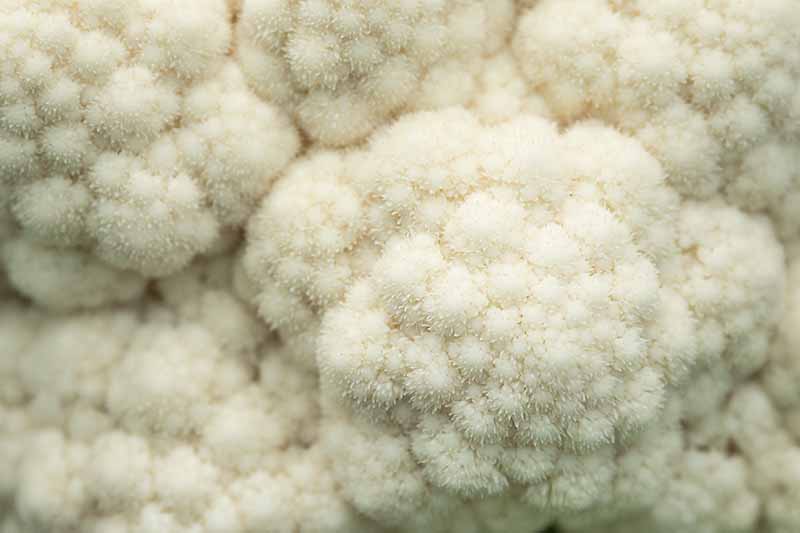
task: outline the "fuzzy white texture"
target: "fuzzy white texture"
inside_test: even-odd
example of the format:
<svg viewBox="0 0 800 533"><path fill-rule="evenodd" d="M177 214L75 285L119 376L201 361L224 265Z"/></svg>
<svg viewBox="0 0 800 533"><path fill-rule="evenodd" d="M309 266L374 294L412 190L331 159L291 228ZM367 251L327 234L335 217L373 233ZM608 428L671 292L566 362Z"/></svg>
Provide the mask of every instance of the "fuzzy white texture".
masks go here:
<svg viewBox="0 0 800 533"><path fill-rule="evenodd" d="M56 311L68 311L134 300L142 295L146 284L145 280L136 273L114 269L91 255L79 250L68 250L54 249L26 239L16 238L0 245L0 260L5 270L10 286L43 307Z"/></svg>
<svg viewBox="0 0 800 533"><path fill-rule="evenodd" d="M321 439L326 452L335 459L332 464L334 476L342 485L343 492L358 510L371 517L391 531L406 533L428 532L433 533L522 533L544 529L554 519L555 511L528 504L523 497L523 491L516 489L501 495L464 499L429 485L424 478L408 448L407 439L393 428L369 423L352 418L329 391L323 390L322 403L324 414L321 426ZM534 458L529 458L528 467L535 465Z"/></svg>
<svg viewBox="0 0 800 533"><path fill-rule="evenodd" d="M800 135L800 3L796 0L743 1L663 0L541 0L521 16L514 38L514 51L532 87L541 92L559 120L569 122L589 116L602 118L636 135L663 164L672 184L688 197L703 198L722 190L729 200L745 209L770 209L781 222L781 232L796 234L800 226L796 206L800 187L800 164L797 158Z"/></svg>
<svg viewBox="0 0 800 533"><path fill-rule="evenodd" d="M680 432L681 448L662 477L659 499L647 505L609 513L607 508L562 520L562 525L568 532L634 532L639 531L703 533L754 532L787 533L800 528L800 515L797 504L800 494L800 432L798 428L797 373L800 366L800 353L796 345L798 277L797 262L792 260L787 277L786 306L777 336L773 337L766 364L754 375L751 368L723 363L722 359L711 360L703 369L698 369L683 394ZM730 227L732 220L719 211L714 219Z"/></svg>
<svg viewBox="0 0 800 533"><path fill-rule="evenodd" d="M291 108L301 128L313 139L327 145L340 146L360 141L378 126L389 121L392 115L405 110L463 104L476 90L474 77L470 70L476 58L493 53L505 42L513 24L514 6L512 1L454 0L386 2L376 0L244 0L242 4L236 39L237 56L253 88L268 101L280 103Z"/></svg>
<svg viewBox="0 0 800 533"><path fill-rule="evenodd" d="M483 60L474 77L475 83L471 98L464 102L464 107L472 110L481 121L487 124L497 124L511 120L521 115L532 115L552 119L552 115L545 99L539 94L531 90L518 64L509 48L505 47L498 53Z"/></svg>
<svg viewBox="0 0 800 533"><path fill-rule="evenodd" d="M659 472L663 485L658 501L644 511L630 514L618 513L604 523L600 517L590 515L583 520L567 519L562 525L565 531L572 533L583 532L624 533L644 531L664 532L681 531L696 533L748 532L755 531L760 509L760 499L748 485L748 465L741 457L729 457L724 450L705 451L686 450L663 472Z"/></svg>
<svg viewBox="0 0 800 533"><path fill-rule="evenodd" d="M569 533L592 532L636 532L645 530L659 532L684 531L688 533L749 533L756 531L787 533L800 527L800 514L796 505L800 492L800 441L791 435L790 424L767 393L768 388L760 379L743 381L728 380L723 395L705 405L705 413L700 418L690 414L693 408L686 398L682 429L678 432L682 446L668 467L662 472L659 498L648 506L619 513L589 514L576 520L573 516L562 521L562 525ZM700 378L689 387L689 397L698 398L697 389L708 387L708 383Z"/></svg>
<svg viewBox="0 0 800 533"><path fill-rule="evenodd" d="M165 276L187 265L193 257L212 248L223 230L241 225L270 182L299 149L299 139L287 116L250 93L237 66L227 58L232 39L227 8L223 0L107 2L14 2L0 5L0 52L5 59L0 74L0 179L9 196L9 208L24 238L59 248L83 250L117 267L150 276Z"/></svg>
<svg viewBox="0 0 800 533"><path fill-rule="evenodd" d="M212 532L261 531L274 533L375 532L351 507L330 472L330 459L318 444L319 413L316 376L295 363L230 291L230 261L217 260L159 282L153 290L157 300L147 299L136 305L61 317L41 315L12 300L0 307L0 508L7 508L7 523L21 531L152 532Z"/></svg>
<svg viewBox="0 0 800 533"><path fill-rule="evenodd" d="M0 533L537 533L555 525L560 533L798 533L800 522L800 0L0 0Z"/></svg>
<svg viewBox="0 0 800 533"><path fill-rule="evenodd" d="M597 123L582 123L561 134L545 119L523 118L487 127L463 109L412 114L376 134L364 150L350 153L316 152L292 165L251 221L243 263L250 295L263 317L286 336L304 337L316 347L322 383L346 404L336 420L367 432L366 441L392 440L393 453L372 442L377 477L344 483L358 508L385 523L400 523L423 507L432 491L467 500L523 488L521 498L537 507L579 510L599 502L618 474L617 455L658 419L672 388L680 385L694 365L719 362L752 370L763 364L769 332L778 320L784 275L782 250L768 224L732 208L705 204L679 206L678 195L667 186L660 166L637 142ZM403 466L382 465L403 451Z"/></svg>
<svg viewBox="0 0 800 533"><path fill-rule="evenodd" d="M787 288L785 260L783 248L776 238L772 226L766 217L750 215L721 202L697 202L689 201L684 203L679 217L678 240L683 253L675 258L675 262L664 269L665 275L684 297L694 311L702 360L707 364L714 364L719 356L726 361L726 368L738 378L747 377L763 366L768 355L771 338L784 312L785 293Z"/></svg>
<svg viewBox="0 0 800 533"><path fill-rule="evenodd" d="M764 373L764 381L767 390L777 407L790 415L790 429L794 434L796 438L800 439L800 389L797 385L800 380L800 261L793 259L790 264L787 277L786 307L770 359Z"/></svg>
<svg viewBox="0 0 800 533"><path fill-rule="evenodd" d="M11 239L15 232L14 222L7 204L9 195L8 188L0 181L0 247L4 243ZM5 271L5 267L0 260L0 298L5 298L11 289Z"/></svg>

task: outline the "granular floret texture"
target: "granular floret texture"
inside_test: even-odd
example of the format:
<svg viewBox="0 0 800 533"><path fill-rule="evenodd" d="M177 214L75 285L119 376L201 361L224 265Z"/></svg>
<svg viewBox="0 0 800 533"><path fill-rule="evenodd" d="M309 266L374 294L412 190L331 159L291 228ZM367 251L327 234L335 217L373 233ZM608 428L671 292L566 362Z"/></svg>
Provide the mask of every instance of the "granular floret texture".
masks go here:
<svg viewBox="0 0 800 533"><path fill-rule="evenodd" d="M543 94L557 119L569 122L589 116L598 117L636 135L663 164L672 184L688 197L709 197L721 190L731 202L750 210L770 209L781 222L781 231L794 234L800 227L796 213L799 178L796 155L800 141L800 6L798 0L741 1L719 0L574 0L542 0L521 16L514 38L514 51L532 86Z"/></svg>
<svg viewBox="0 0 800 533"><path fill-rule="evenodd" d="M669 214L659 168L642 149L635 153L622 137L602 128L591 132L608 153L633 152L616 168L613 160L597 166L610 183L582 190L582 179L591 169L559 164L560 152L581 147L580 129L561 138L547 122L512 124L487 133L468 116L441 115L438 129L425 114L400 123L372 144L374 192L383 196L376 209L397 215L406 233L387 240L368 277L349 288L342 303L325 315L317 352L324 380L338 384L354 405L379 412L407 408L423 413L444 412L441 424L431 419L428 438L451 431L477 446L528 447L536 442L584 452L614 441L617 428L623 433L653 419L661 404L666 370L655 358L658 351L673 354L674 349L653 343L660 317L689 322L688 308L676 306L671 317L660 304L658 269L651 256L661 250L639 246L633 235L646 232L649 226L635 226L603 205L624 199L613 208L637 211L643 222ZM445 468L437 473L436 458L444 455L419 443L432 476L442 485L466 492L497 492L507 484L507 477L488 464ZM402 153L415 153L414 143L448 144L433 161L402 161ZM585 401L567 401L580 391L585 391ZM424 121L429 132L412 137ZM590 326L590 316L603 316L605 320ZM561 184L557 189L541 187L544 182ZM596 189L612 189L608 196ZM692 358L691 345L684 356ZM447 134L451 127L462 133Z"/></svg>
<svg viewBox="0 0 800 533"><path fill-rule="evenodd" d="M800 529L800 25L800 0L0 0L0 533L797 533Z"/></svg>
<svg viewBox="0 0 800 533"><path fill-rule="evenodd" d="M786 306L768 362L763 371L763 379L764 387L776 409L782 414L787 431L800 443L800 391L797 386L800 375L800 337L798 337L798 328L800 324L800 278L800 261L795 257L791 259L787 277Z"/></svg>
<svg viewBox="0 0 800 533"><path fill-rule="evenodd" d="M148 276L162 276L176 271L213 246L223 229L241 225L272 179L297 152L299 141L291 122L279 109L259 101L249 90L239 69L229 58L231 32L226 5L221 0L150 2L51 1L32 3L13 0L0 6L0 52L5 59L0 74L0 178L10 198L8 207L25 238L59 248L81 248L118 268L134 270Z"/></svg>
<svg viewBox="0 0 800 533"><path fill-rule="evenodd" d="M54 249L25 238L14 238L0 245L0 263L4 266L10 285L18 292L45 308L56 311L69 311L135 300L143 295L146 285L145 279L135 273L113 268L84 251L68 249Z"/></svg>
<svg viewBox="0 0 800 533"><path fill-rule="evenodd" d="M662 407L696 365L716 363L753 369L764 362L768 333L778 320L783 278L783 253L768 223L734 208L707 203L680 205L678 196L666 183L660 166L637 141L594 122L579 124L562 134L548 121L528 117L488 127L464 110L412 114L376 134L362 152L316 152L292 165L251 221L243 264L247 290L262 316L280 331L316 346L322 384L345 405L333 411L336 422L363 433L378 466L382 440L393 443L385 461L404 459L401 471L417 481L373 500L352 496L361 510L386 523L402 522L430 494L469 499L524 489L520 498L541 508L584 509L599 501L617 476L617 456L662 416ZM400 466L381 466L382 482L390 484ZM377 492L379 481L345 483ZM730 346L749 336L754 342L737 349Z"/></svg>
<svg viewBox="0 0 800 533"><path fill-rule="evenodd" d="M5 526L11 531L174 532L266 531L279 533L375 531L348 505L330 471L330 460L317 444L319 412L316 376L293 363L283 348L229 291L229 261L216 261L160 282L149 300L136 305L62 316L47 316L12 301L2 304L0 363L0 509L8 509Z"/></svg>
<svg viewBox="0 0 800 533"><path fill-rule="evenodd" d="M587 516L596 523L600 520L595 509L614 510L617 516L623 513L619 509L648 508L658 501L672 461L679 457L680 441L676 428L678 403L671 402L659 424L650 427L617 451L615 458L604 454L578 460L571 454L538 454L531 450L518 456L518 466L525 468L531 480L539 475L548 478L540 487L553 495L549 500L544 493L532 500L530 492L518 486L498 495L469 498L458 497L429 483L417 463L406 436L400 429L357 418L338 407L336 399L328 398L323 401L323 443L338 459L333 466L336 477L342 481L345 493L358 509L377 521L407 531L438 531L437 524L455 522L464 517L469 519L453 531L472 531L469 524L478 524L477 532L529 531L563 516ZM506 520L497 520L498 510L506 515Z"/></svg>
<svg viewBox="0 0 800 533"><path fill-rule="evenodd" d="M798 469L800 457L800 442L792 435L786 419L777 405L772 402L763 381L756 379L729 381L725 387L725 393L717 401L704 404L704 413L699 417L687 410L682 415L679 452L665 470L660 473L661 485L658 499L648 505L618 513L590 513L582 517L567 517L562 520L562 528L570 533L591 532L635 532L645 530L659 532L685 531L691 533L718 533L763 531L785 533L796 530L800 523L796 505L800 492ZM703 380L697 380L690 388L708 386Z"/></svg>
<svg viewBox="0 0 800 533"><path fill-rule="evenodd" d="M510 0L489 1L483 0L416 0L396 2L340 0L244 0L237 29L237 54L252 87L265 99L291 108L300 126L310 138L327 145L340 146L360 141L378 126L389 121L392 115L404 110L462 104L471 92L470 60L493 53L505 42L513 24L514 5Z"/></svg>
<svg viewBox="0 0 800 533"><path fill-rule="evenodd" d="M664 268L664 277L686 300L692 309L699 340L700 360L707 365L723 360L725 368L739 378L748 376L763 366L768 356L771 340L784 312L785 293L787 288L785 254L767 217L749 214L722 202L702 202L686 201L682 206L677 226L678 243L682 253L674 257L672 264Z"/></svg>
<svg viewBox="0 0 800 533"><path fill-rule="evenodd" d="M668 468L661 471L658 499L645 504L621 509L615 505L600 507L586 514L562 518L562 528L569 532L633 532L645 530L659 532L684 531L694 533L720 533L761 531L787 533L800 527L797 502L800 497L800 433L798 427L796 380L800 359L796 343L798 270L796 260L791 260L785 289L786 301L777 335L773 336L766 360L756 367L725 364L724 359L712 359L697 369L684 391L680 414L679 451L673 454ZM718 214L717 221L722 222L727 216Z"/></svg>

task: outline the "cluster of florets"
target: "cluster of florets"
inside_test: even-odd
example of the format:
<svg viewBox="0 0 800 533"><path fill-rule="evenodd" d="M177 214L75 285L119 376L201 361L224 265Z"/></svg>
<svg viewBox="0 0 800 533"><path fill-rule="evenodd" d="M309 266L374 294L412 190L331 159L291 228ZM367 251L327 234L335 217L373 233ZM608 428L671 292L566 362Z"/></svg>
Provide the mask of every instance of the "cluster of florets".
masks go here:
<svg viewBox="0 0 800 533"><path fill-rule="evenodd" d="M800 113L800 0L133 0L0 0L0 439L0 532L7 533L533 533L554 527L563 532L795 533L800 530Z"/></svg>
<svg viewBox="0 0 800 533"><path fill-rule="evenodd" d="M646 455L667 453L652 441L665 437L665 406L684 391L691 376L709 367L739 379L762 366L778 316L784 281L783 252L768 222L718 202L683 202L666 180L660 165L638 142L596 122L577 124L562 134L549 121L531 116L485 126L468 110L447 110L406 116L376 136L363 149L346 153L319 151L294 164L250 222L243 261L244 279L239 290L284 337L316 346L315 364L328 400L322 404L327 423L360 436L361 446L333 437L335 454L353 458L335 464L356 507L382 524L401 523L435 494L468 502L505 494L545 513L575 514L600 505L622 476L632 476L619 454L630 454L634 461L663 461ZM389 445L399 465L363 470L363 462ZM650 502L656 488L631 497ZM431 522L443 510L430 507Z"/></svg>
<svg viewBox="0 0 800 533"><path fill-rule="evenodd" d="M299 527L359 530L361 520L344 502L317 443L319 411L314 374L292 363L261 323L227 290L231 269L229 260L219 260L157 283L151 300L106 310L51 317L10 301L0 311L4 342L0 351L1 416L0 499L14 502L15 513L6 518L4 531L255 531L292 531Z"/></svg>
<svg viewBox="0 0 800 533"><path fill-rule="evenodd" d="M294 156L300 145L293 125L280 109L262 102L248 89L241 71L230 56L232 34L224 3L212 0L162 2L54 2L35 3L7 1L0 5L0 52L4 58L0 88L0 173L5 205L19 229L18 239L25 242L2 252L13 284L35 299L38 294L29 273L15 266L30 256L45 263L55 261L68 278L76 278L75 261L91 263L102 279L117 278L121 284L130 284L128 270L147 276L164 276L183 268L197 255L208 252L223 239L227 229L239 228L275 176ZM106 301L120 301L132 292L105 291L101 281L93 292L104 292ZM66 291L61 300L70 300L70 279L57 281ZM63 306L79 307L95 303L82 301L62 302Z"/></svg>
<svg viewBox="0 0 800 533"><path fill-rule="evenodd" d="M267 101L279 103L292 110L299 124L312 139L328 145L342 146L360 141L394 113L463 103L475 90L471 75L477 65L476 59L494 53L506 40L513 24L514 7L512 0L452 0L384 2L380 0L254 0L243 3L236 34L238 54L251 86Z"/></svg>
<svg viewBox="0 0 800 533"><path fill-rule="evenodd" d="M597 116L638 138L661 162L673 186L688 197L705 198L720 193L733 203L747 210L771 210L779 231L796 233L800 226L795 199L799 182L797 144L800 140L800 32L800 12L795 2L778 0L755 5L749 2L686 0L542 0L521 15L512 47L526 78L541 93L559 122ZM564 31L564 28L582 28L580 32Z"/></svg>

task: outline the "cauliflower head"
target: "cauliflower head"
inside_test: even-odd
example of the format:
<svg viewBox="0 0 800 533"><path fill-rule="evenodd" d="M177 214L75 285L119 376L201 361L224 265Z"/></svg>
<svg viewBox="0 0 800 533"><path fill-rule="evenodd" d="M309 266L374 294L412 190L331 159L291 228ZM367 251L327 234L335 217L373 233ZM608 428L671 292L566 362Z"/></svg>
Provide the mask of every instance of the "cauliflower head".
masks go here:
<svg viewBox="0 0 800 533"><path fill-rule="evenodd" d="M635 445L651 425L662 421L663 408L696 365L716 363L746 375L764 363L768 336L778 319L783 286L783 252L767 222L728 206L707 203L681 204L656 160L635 140L595 122L581 123L562 133L546 119L523 118L489 127L464 109L412 114L374 135L365 149L347 154L318 151L292 165L250 222L240 287L270 324L302 345L315 346L321 382L332 398L323 403L337 426L345 424L361 436L381 475L345 483L359 509L386 523L402 522L432 494L464 500L513 492L533 507L576 510L593 505L617 476L618 454ZM350 453L334 441L336 455Z"/></svg>
<svg viewBox="0 0 800 533"><path fill-rule="evenodd" d="M14 301L5 302L0 310L0 486L0 509L9 505L2 531L173 532L269 531L274 532L371 532L371 526L348 505L330 471L330 460L319 447L317 380L313 373L293 363L283 348L230 292L230 261L217 261L161 281L146 301L108 310L49 316Z"/></svg>
<svg viewBox="0 0 800 533"><path fill-rule="evenodd" d="M796 533L800 528L800 240L800 0L0 0L0 479L0 533L673 533Z"/></svg>
<svg viewBox="0 0 800 533"><path fill-rule="evenodd" d="M544 96L555 116L566 124L589 116L600 118L636 136L663 164L671 183L686 196L703 199L721 192L730 202L749 210L769 209L778 221L779 231L793 236L800 227L796 206L799 180L797 153L800 129L800 3L796 0L744 1L704 0L544 0L535 3L520 17L512 48L532 87Z"/></svg>
<svg viewBox="0 0 800 533"><path fill-rule="evenodd" d="M342 146L363 140L370 132L403 110L462 104L476 91L470 72L475 56L490 55L505 42L513 24L514 6L512 0L451 0L384 2L377 0L246 0L241 7L236 35L237 55L252 87L263 98L290 108L303 131L312 139L327 145Z"/></svg>
<svg viewBox="0 0 800 533"><path fill-rule="evenodd" d="M132 270L147 276L165 276L187 265L193 257L212 248L222 230L242 224L270 181L296 153L300 142L291 123L278 108L262 102L247 89L243 76L229 56L231 33L226 4L220 0L186 1L50 1L33 3L13 0L0 5L0 53L5 58L0 75L0 181L9 196L8 207L24 238L62 250L83 250L119 269Z"/></svg>

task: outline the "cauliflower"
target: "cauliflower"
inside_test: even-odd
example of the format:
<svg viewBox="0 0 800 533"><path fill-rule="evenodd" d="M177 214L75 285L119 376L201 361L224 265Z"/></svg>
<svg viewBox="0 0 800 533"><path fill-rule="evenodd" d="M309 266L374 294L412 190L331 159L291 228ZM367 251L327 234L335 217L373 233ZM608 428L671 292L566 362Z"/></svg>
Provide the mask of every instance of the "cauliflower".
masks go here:
<svg viewBox="0 0 800 533"><path fill-rule="evenodd" d="M782 315L786 276L783 250L777 241L771 224L765 217L749 215L733 207L716 202L708 203L686 202L681 211L678 223L678 241L683 253L675 258L674 264L664 269L670 282L686 299L692 308L700 338L699 348L707 365L721 356L726 360L727 368L740 377L747 376L760 368L765 362L771 337Z"/></svg>
<svg viewBox="0 0 800 533"><path fill-rule="evenodd" d="M58 250L24 238L17 238L2 244L0 256L8 274L9 282L17 291L44 307L54 310L65 311L133 300L141 296L146 286L145 279L130 271L123 271L110 267L86 252L72 249Z"/></svg>
<svg viewBox="0 0 800 533"><path fill-rule="evenodd" d="M800 0L0 0L0 466L0 533L797 533L800 529L800 109Z"/></svg>
<svg viewBox="0 0 800 533"><path fill-rule="evenodd" d="M211 264L160 282L156 298L113 310L79 313L66 317L48 317L10 301L2 307L3 342L0 351L0 480L0 501L15 501L12 519L24 530L62 531L77 528L88 531L188 531L370 531L369 525L349 507L332 477L328 459L317 444L319 411L314 374L291 363L284 350L223 285L231 269L224 264Z"/></svg>
<svg viewBox="0 0 800 533"><path fill-rule="evenodd" d="M696 365L719 362L744 375L763 365L770 329L778 321L783 285L783 253L767 223L731 207L707 203L679 205L678 195L666 185L660 165L635 141L597 123L580 123L561 135L547 120L526 118L486 127L464 110L412 114L376 134L364 151L342 154L320 151L292 165L251 221L243 264L247 289L262 316L283 334L316 345L321 381L344 405L333 410L335 425L350 424L372 450L364 456L384 458L373 479L346 482L356 506L382 522L401 523L432 490L467 500L524 488L521 497L532 506L580 511L602 497L618 466L617 456L661 416L661 408ZM382 489L387 497L363 501ZM400 479L415 477L414 489Z"/></svg>
<svg viewBox="0 0 800 533"><path fill-rule="evenodd" d="M558 120L568 123L590 116L601 118L635 135L662 162L672 184L688 197L705 198L721 191L729 201L749 210L772 210L782 233L796 234L800 227L795 208L800 187L797 153L800 130L800 4L797 0L741 1L717 0L541 0L521 15L514 39L514 51L531 85L541 92ZM579 32L564 29L581 28Z"/></svg>
<svg viewBox="0 0 800 533"><path fill-rule="evenodd" d="M790 414L790 431L800 440L800 389L797 385L800 381L800 331L798 327L800 323L800 262L796 258L791 261L787 276L787 288L786 307L768 364L764 370L764 382L772 400L779 409Z"/></svg>
<svg viewBox="0 0 800 533"><path fill-rule="evenodd" d="M476 56L491 54L503 44L512 26L514 9L512 0L453 0L386 2L378 0L243 0L237 31L237 55L252 87L267 101L276 102L291 109L301 127L312 139L327 145L341 146L359 141L402 109L428 108L464 103L474 92L470 61Z"/></svg>
<svg viewBox="0 0 800 533"><path fill-rule="evenodd" d="M706 412L699 418L687 412L683 416L683 430L678 432L683 443L680 451L666 471L658 500L639 508L611 514L604 510L562 520L563 530L573 533L601 531L618 532L652 531L661 532L683 531L696 533L749 532L757 531L784 532L796 531L800 524L796 503L799 496L798 467L800 456L800 443L790 435L778 411L758 379L742 382L728 382L726 397L706 406ZM706 387L704 380L698 380L692 387Z"/></svg>
<svg viewBox="0 0 800 533"><path fill-rule="evenodd" d="M562 528L571 533L587 531L631 532L644 530L660 532L682 531L699 533L746 532L760 531L786 533L800 529L800 516L797 505L800 494L800 434L797 423L796 379L800 356L793 339L795 335L798 276L797 262L792 261L788 276L787 306L777 336L773 340L766 366L755 374L721 366L718 361L697 372L686 389L682 408L680 436L681 448L664 477L659 499L646 505L609 512L609 506L599 507L587 513L562 520Z"/></svg>
<svg viewBox="0 0 800 533"><path fill-rule="evenodd" d="M32 3L13 0L0 5L0 52L5 59L0 75L0 180L9 197L8 207L24 238L69 253L89 253L119 269L133 270L150 277L177 272L198 254L208 251L220 237L221 230L242 224L270 181L295 154L299 142L293 126L279 109L259 101L247 88L240 70L228 56L232 37L223 0L151 2L83 1L77 3L54 1ZM44 278L39 284L65 284L69 281ZM44 295L40 300L63 299L56 295ZM104 303L118 299L116 295L105 298ZM103 277L126 276L105 272Z"/></svg>

